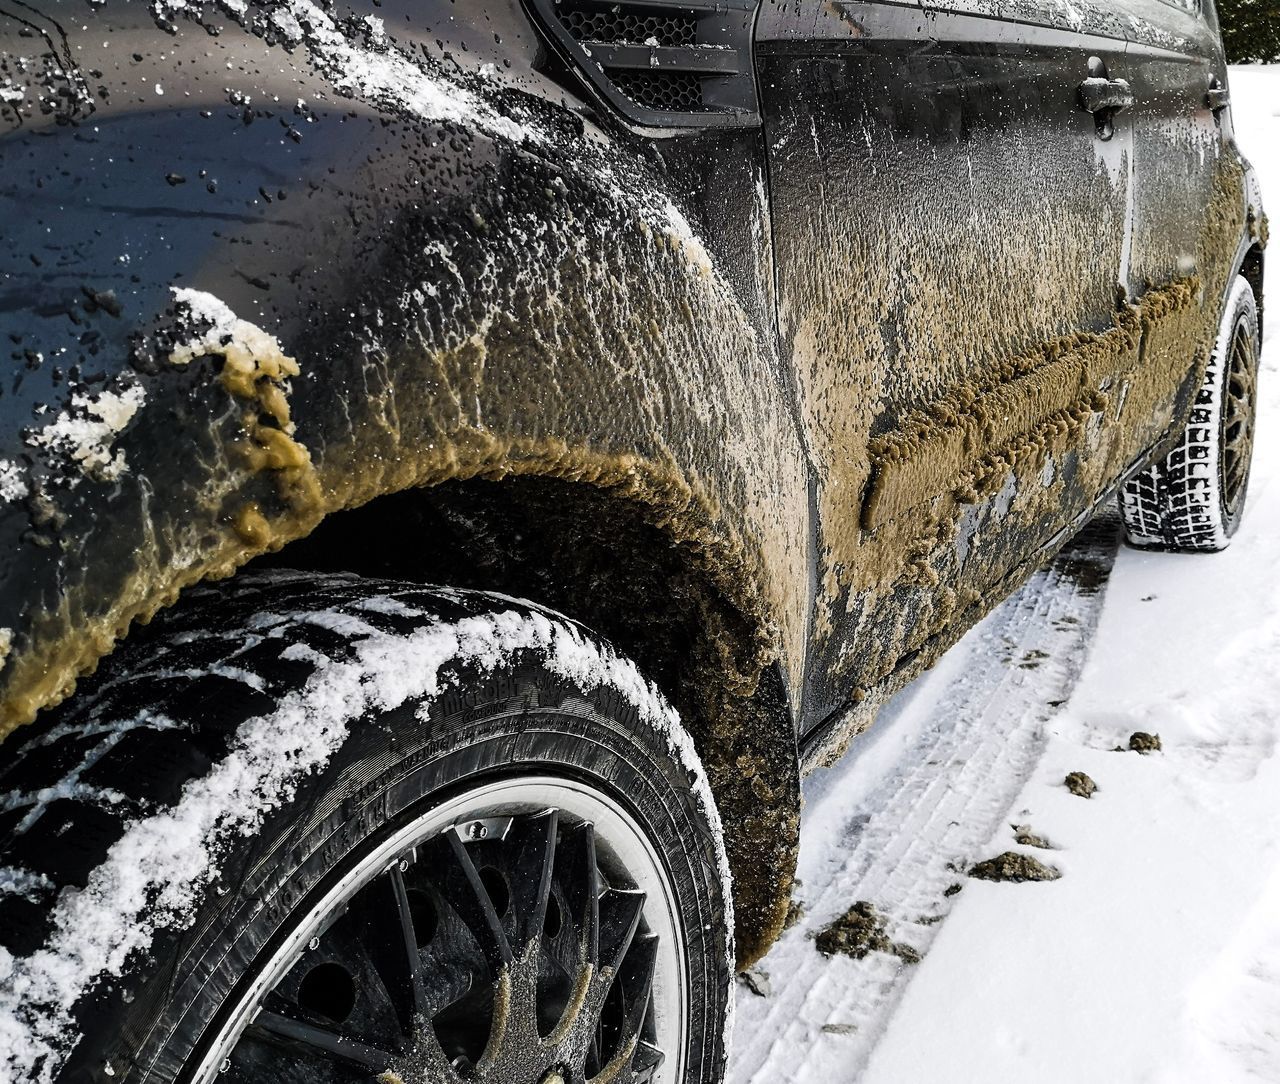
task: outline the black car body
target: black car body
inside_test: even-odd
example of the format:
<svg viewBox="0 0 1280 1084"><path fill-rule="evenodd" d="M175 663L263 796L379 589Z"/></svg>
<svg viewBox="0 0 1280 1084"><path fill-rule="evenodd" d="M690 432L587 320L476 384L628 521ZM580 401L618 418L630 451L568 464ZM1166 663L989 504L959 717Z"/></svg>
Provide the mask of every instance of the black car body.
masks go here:
<svg viewBox="0 0 1280 1084"><path fill-rule="evenodd" d="M9 363L0 397L0 620L4 645L2 734L66 697L117 641L197 582L230 576L251 560L503 590L552 605L606 635L651 674L689 721L726 820L738 901L740 961L758 957L781 926L795 856L801 767L836 755L890 693L923 669L1182 433L1231 282L1244 274L1260 299L1266 230L1257 185L1235 142L1212 0L763 0L377 0L328 5L310 0L8 0L0 4L0 319Z"/></svg>

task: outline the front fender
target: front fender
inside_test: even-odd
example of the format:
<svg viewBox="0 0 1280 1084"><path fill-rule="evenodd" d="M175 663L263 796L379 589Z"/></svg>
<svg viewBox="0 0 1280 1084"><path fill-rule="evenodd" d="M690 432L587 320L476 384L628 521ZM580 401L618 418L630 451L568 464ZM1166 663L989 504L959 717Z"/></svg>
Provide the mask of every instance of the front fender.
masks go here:
<svg viewBox="0 0 1280 1084"><path fill-rule="evenodd" d="M647 143L586 124L520 62L502 78L487 63L466 75L357 12L342 20L303 0L220 8L111 1L87 11L49 3L34 39L11 19L0 42L6 91L0 310L13 363L0 408L0 646L5 649L0 735L64 696L128 628L201 579L226 575L251 558L309 532L323 516L392 491L458 477L538 473L609 487L645 502L761 629L760 666L780 651L786 673L801 673L808 574L805 469L765 316L748 271L702 243L679 208L681 188ZM42 66L15 61L34 42L50 46Z"/></svg>

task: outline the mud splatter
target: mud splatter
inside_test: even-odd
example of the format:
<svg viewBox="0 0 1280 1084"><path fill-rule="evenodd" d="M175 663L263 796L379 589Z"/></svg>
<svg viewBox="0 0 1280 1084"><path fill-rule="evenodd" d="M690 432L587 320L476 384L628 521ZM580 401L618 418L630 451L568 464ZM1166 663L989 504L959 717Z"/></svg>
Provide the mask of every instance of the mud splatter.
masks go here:
<svg viewBox="0 0 1280 1084"><path fill-rule="evenodd" d="M978 863L969 870L968 875L973 878L990 881L1019 883L1031 881L1040 882L1057 880L1062 876L1061 871L1052 866L1048 866L1031 856L1013 852L1005 852L998 856Z"/></svg>
<svg viewBox="0 0 1280 1084"><path fill-rule="evenodd" d="M1023 846L1028 846L1040 849L1053 849L1052 845L1047 838L1035 833L1029 825L1013 825L1014 837L1016 843Z"/></svg>
<svg viewBox="0 0 1280 1084"><path fill-rule="evenodd" d="M220 356L223 360L218 379L222 387L242 404L244 436L235 449L250 472L272 471L282 497L306 521L321 505L319 486L308 449L298 441L288 399L289 380L302 372L296 359L285 354L277 338L235 315L228 306L210 294L179 287L173 293L192 321L209 329L175 347L168 355L169 364L183 367L198 357ZM251 501L236 512L236 530L250 545L265 546L271 533L261 509Z"/></svg>
<svg viewBox="0 0 1280 1084"><path fill-rule="evenodd" d="M887 696L932 664L966 628L1035 569L1041 557L1015 563L1014 552L1026 553L1043 524L1060 525L1073 507L1082 521L1092 510L1090 502L1138 458L1154 450L1181 426L1204 371L1232 261L1245 221L1241 166L1225 156L1217 162L1212 205L1192 218L1199 223L1197 273L1149 290L1135 301L1122 300L1106 332L1073 334L987 364L1007 382L1079 352L1088 399L1077 413L1060 415L963 471L950 491L939 482L951 471L932 469L927 479L939 485L920 500L901 484L893 518L884 519L875 530L823 537L824 589L828 596L843 597L852 623L847 644L829 657L831 681L848 675L847 697L808 752L810 764L826 764L841 756L851 739L870 725ZM920 442L917 437L948 430L945 406L941 418L926 410L866 441L866 447L888 455L954 449L957 469L968 453L963 442ZM849 444L839 491L866 494L872 484L872 458L860 460ZM959 407L977 398L965 381L934 401ZM1056 469L1050 485L1044 485L1043 466L1052 457ZM1061 536L1044 532L1044 557ZM840 521L834 509L824 516L824 525ZM989 337L996 344L1013 324ZM971 384L986 391L991 381Z"/></svg>
<svg viewBox="0 0 1280 1084"><path fill-rule="evenodd" d="M1135 732L1130 735L1128 742L1128 749L1144 755L1162 751L1163 746L1159 735L1142 732Z"/></svg>
<svg viewBox="0 0 1280 1084"><path fill-rule="evenodd" d="M1075 771L1068 774L1064 779L1063 785L1074 795L1089 800L1097 790L1097 785L1086 773Z"/></svg>
<svg viewBox="0 0 1280 1084"><path fill-rule="evenodd" d="M885 917L868 901L859 901L815 936L815 948L826 956L840 954L861 960L874 951L897 956L903 963L919 963L920 954L909 945L892 941L887 934Z"/></svg>

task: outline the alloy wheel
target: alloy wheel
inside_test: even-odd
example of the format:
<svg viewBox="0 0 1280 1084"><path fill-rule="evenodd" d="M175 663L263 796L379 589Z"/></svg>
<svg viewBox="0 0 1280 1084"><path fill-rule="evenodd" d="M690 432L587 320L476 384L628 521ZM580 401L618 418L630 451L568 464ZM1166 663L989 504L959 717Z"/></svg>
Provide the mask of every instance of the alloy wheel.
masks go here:
<svg viewBox="0 0 1280 1084"><path fill-rule="evenodd" d="M683 972L674 902L655 851L622 805L573 781L549 779L495 783L438 808L401 832L390 860L384 845L300 918L287 946L265 968L205 1059L201 1077L231 1084L313 1084L477 1082L481 1084L650 1084L678 1080L684 1039Z"/></svg>
<svg viewBox="0 0 1280 1084"><path fill-rule="evenodd" d="M1224 503L1229 513L1235 512L1248 480L1254 435L1257 361L1254 336L1247 322L1238 323L1231 344L1221 420L1221 442L1220 479Z"/></svg>

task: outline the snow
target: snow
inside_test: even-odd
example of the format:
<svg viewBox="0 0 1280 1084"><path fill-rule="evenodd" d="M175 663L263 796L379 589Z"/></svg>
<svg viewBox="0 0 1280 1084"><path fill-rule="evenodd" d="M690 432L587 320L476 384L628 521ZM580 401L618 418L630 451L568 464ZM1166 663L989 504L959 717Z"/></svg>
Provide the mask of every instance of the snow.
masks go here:
<svg viewBox="0 0 1280 1084"><path fill-rule="evenodd" d="M37 899L43 893L53 888L53 884L46 876L11 867L0 867L0 896L14 895Z"/></svg>
<svg viewBox="0 0 1280 1084"><path fill-rule="evenodd" d="M235 18L246 18L254 6L262 8L273 29L291 46L305 45L313 62L343 95L360 95L384 107L400 108L424 120L466 123L486 133L518 142L541 140L537 130L499 113L488 103L455 82L425 70L391 45L381 19L367 15L363 21L365 43L346 36L333 17L311 0L277 0L259 5L247 5L241 0L220 0L221 7ZM187 0L154 0L153 11L172 20L191 9Z"/></svg>
<svg viewBox="0 0 1280 1084"><path fill-rule="evenodd" d="M119 975L131 955L147 947L159 927L182 928L193 920L198 899L218 875L220 850L232 836L252 834L270 812L289 800L302 778L323 768L347 737L349 726L368 711L388 711L411 699L421 699L420 716L449 682L440 672L446 664L464 659L482 668L498 668L520 651L535 650L549 670L587 690L607 685L633 705L644 721L666 736L713 825L719 824L707 779L675 712L628 661L593 643L564 618L525 607L520 611L501 610L443 623L422 612L423 627L407 636L382 633L347 615L332 611L293 615L293 619L342 628L353 637L352 656L341 661L325 660L303 688L283 698L271 714L251 719L241 725L228 755L204 776L188 783L175 806L132 822L82 889L64 891L52 912L53 932L43 948L20 960L0 948L0 1079L51 1082L60 1061L78 1040L71 1010L104 976ZM727 860L721 848L717 854L727 892L729 884Z"/></svg>
<svg viewBox="0 0 1280 1084"><path fill-rule="evenodd" d="M189 288L170 287L177 302L185 307L193 320L211 325L206 332L174 347L168 359L171 364L182 366L203 355L225 353L230 349L251 358L280 356L283 350L276 338L250 322L241 319L220 299L207 292Z"/></svg>
<svg viewBox="0 0 1280 1084"><path fill-rule="evenodd" d="M1039 726L1036 754L1019 774L1014 759L966 774L945 757L916 780L909 775L921 742L961 726L972 704L993 699L980 669L1008 639L1012 610L1044 588L1033 583L980 626L904 697L846 763L809 781L801 897L826 910L802 924L811 930L834 914L833 894L845 905L869 897L891 917L890 936L913 935L925 958L910 968L887 956L823 961L797 929L763 962L774 992L766 999L741 991L738 1005L751 1027L741 1029L734 1081L778 1079L780 1065L795 1082L1071 1084L1086 1080L1188 1084L1280 1081L1280 669L1280 366L1280 285L1272 269L1260 396L1259 433L1246 520L1228 551L1212 556L1165 555L1121 549L1110 574L1082 671ZM1233 110L1240 142L1257 169L1273 221L1280 217L1280 67L1232 69ZM947 851L934 806L964 798L957 817L972 824L974 776L1000 812L984 842L952 853L961 892L933 906L928 924L916 925L920 868ZM875 883L853 876L846 856L876 824L884 800L913 785L922 795L885 839L901 851ZM1054 883L988 883L964 877L964 865L1010 850L1031 854L1064 871ZM887 1007L846 1028L849 988ZM1086 771L1099 785L1091 800L1074 797L1062 784L1070 771ZM1126 750L1134 730L1160 734L1164 751L1143 756ZM1012 823L1049 837L1051 852L1014 845ZM760 1020L784 1019L785 1034L759 1038ZM805 997L784 1005L791 985L805 987ZM1043 676L1023 686L1044 694Z"/></svg>
<svg viewBox="0 0 1280 1084"><path fill-rule="evenodd" d="M72 396L70 405L51 422L26 438L29 445L61 453L77 465L84 474L102 481L115 481L127 468L124 452L111 452L114 439L132 419L145 400L145 389L140 385L130 385L118 391L107 390L93 396L78 393ZM22 481L6 474L0 480L9 492L16 492Z"/></svg>
<svg viewBox="0 0 1280 1084"><path fill-rule="evenodd" d="M20 465L10 460L0 459L0 501L8 503L24 499L28 494L29 490L26 482L22 477L22 469Z"/></svg>

